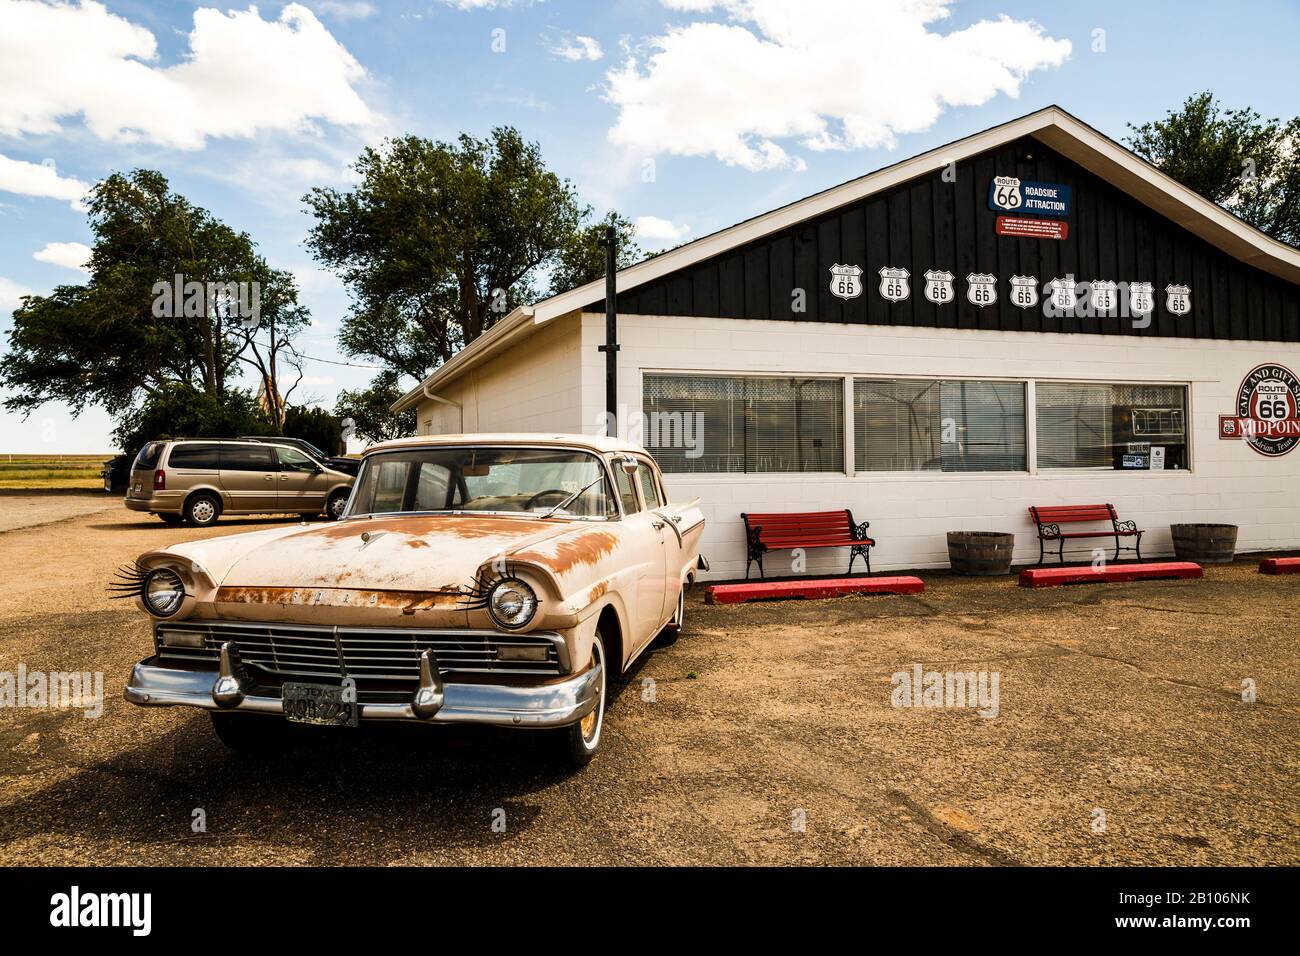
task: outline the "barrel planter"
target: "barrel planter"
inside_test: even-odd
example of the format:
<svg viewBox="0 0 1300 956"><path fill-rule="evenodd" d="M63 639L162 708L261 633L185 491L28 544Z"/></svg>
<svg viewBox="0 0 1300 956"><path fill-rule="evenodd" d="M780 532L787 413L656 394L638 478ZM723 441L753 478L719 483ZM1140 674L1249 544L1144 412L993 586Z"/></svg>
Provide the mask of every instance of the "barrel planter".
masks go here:
<svg viewBox="0 0 1300 956"><path fill-rule="evenodd" d="M976 576L990 576L1005 575L1010 572L1015 535L1008 533L977 531L947 532L948 547L951 569L958 574Z"/></svg>
<svg viewBox="0 0 1300 956"><path fill-rule="evenodd" d="M1234 559L1238 526L1229 524L1192 523L1188 524L1174 524L1170 526L1175 552L1178 559L1203 563L1231 563Z"/></svg>

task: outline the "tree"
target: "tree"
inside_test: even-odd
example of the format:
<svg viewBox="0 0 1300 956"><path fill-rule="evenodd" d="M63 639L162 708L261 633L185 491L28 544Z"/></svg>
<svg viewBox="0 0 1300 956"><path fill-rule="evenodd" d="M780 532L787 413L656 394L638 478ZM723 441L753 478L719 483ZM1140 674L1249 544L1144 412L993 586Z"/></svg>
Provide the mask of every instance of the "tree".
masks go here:
<svg viewBox="0 0 1300 956"><path fill-rule="evenodd" d="M228 395L238 362L248 362L273 395L286 395L281 369L298 367L291 340L308 322L308 312L298 304L296 284L289 273L270 269L247 234L235 231L170 189L167 179L156 171L137 170L128 175L112 174L93 188L88 206L94 241L87 284L59 286L47 296L26 296L14 314L8 352L0 362L0 383L13 392L3 401L6 409L27 413L50 401L65 401L76 415L89 405L99 405L121 420L140 418L141 404L158 403L155 412L178 408L175 397L186 392L172 386L183 385L221 404Z"/></svg>
<svg viewBox="0 0 1300 956"><path fill-rule="evenodd" d="M286 411L281 434L287 437L303 439L311 443L329 455L338 454L343 442L341 418L322 408L314 407L290 406Z"/></svg>
<svg viewBox="0 0 1300 956"><path fill-rule="evenodd" d="M1133 151L1175 179L1279 241L1300 247L1300 116L1284 123L1277 119L1263 120L1258 112L1248 108L1223 110L1209 91L1190 97L1178 111L1170 111L1163 120L1128 126L1134 133L1125 140Z"/></svg>
<svg viewBox="0 0 1300 956"><path fill-rule="evenodd" d="M361 179L354 191L315 188L303 198L315 220L307 245L319 262L338 272L352 291L353 307L340 332L340 345L351 356L380 360L390 371L417 380L485 332L520 303L531 301L548 275L552 293L604 275L604 258L594 243L607 221L621 232L620 264L627 265L639 256L628 222L614 214L592 224L590 207L579 203L573 185L545 168L538 144L526 142L516 130L503 126L483 141L464 134L453 144L408 135L363 151L354 166Z"/></svg>
<svg viewBox="0 0 1300 956"><path fill-rule="evenodd" d="M202 390L187 382L171 381L160 385L140 407L129 409L120 416L114 434L118 446L125 454L132 455L149 441L183 437L228 438L246 435L274 435L277 431L248 390L231 388L219 397Z"/></svg>
<svg viewBox="0 0 1300 956"><path fill-rule="evenodd" d="M356 436L369 443L414 435L417 424L415 410L410 409L394 415L390 407L404 394L398 383L397 375L390 371L380 372L366 389L355 391L340 390L336 401L335 414L342 419L352 419L353 431Z"/></svg>

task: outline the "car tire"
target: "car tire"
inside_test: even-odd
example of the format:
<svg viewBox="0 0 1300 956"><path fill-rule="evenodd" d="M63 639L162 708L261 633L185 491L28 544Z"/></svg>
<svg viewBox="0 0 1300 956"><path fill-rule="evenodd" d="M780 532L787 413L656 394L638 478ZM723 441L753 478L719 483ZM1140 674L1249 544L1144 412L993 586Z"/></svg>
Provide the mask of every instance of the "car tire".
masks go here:
<svg viewBox="0 0 1300 956"><path fill-rule="evenodd" d="M678 604L673 616L656 638L655 645L661 647L670 646L676 642L683 632L684 628L685 600L686 589L684 583L680 590Z"/></svg>
<svg viewBox="0 0 1300 956"><path fill-rule="evenodd" d="M599 697L595 708L583 720L555 733L564 764L571 769L581 769L591 762L599 747L607 698L608 672L604 646L598 630L593 639L592 654L601 667Z"/></svg>
<svg viewBox="0 0 1300 956"><path fill-rule="evenodd" d="M180 525L184 520L183 515L168 513L158 513L157 516L163 523L170 525Z"/></svg>
<svg viewBox="0 0 1300 956"><path fill-rule="evenodd" d="M245 714L217 711L209 711L212 727L215 734L227 748L242 753L265 754L283 752L287 726L283 718L264 714Z"/></svg>
<svg viewBox="0 0 1300 956"><path fill-rule="evenodd" d="M338 520L341 518L351 492L344 490L339 490L330 495L327 504L326 515L331 520Z"/></svg>
<svg viewBox="0 0 1300 956"><path fill-rule="evenodd" d="M185 522L194 527L207 527L215 524L221 513L220 501L216 496L206 493L200 493L190 497L185 504L184 513Z"/></svg>

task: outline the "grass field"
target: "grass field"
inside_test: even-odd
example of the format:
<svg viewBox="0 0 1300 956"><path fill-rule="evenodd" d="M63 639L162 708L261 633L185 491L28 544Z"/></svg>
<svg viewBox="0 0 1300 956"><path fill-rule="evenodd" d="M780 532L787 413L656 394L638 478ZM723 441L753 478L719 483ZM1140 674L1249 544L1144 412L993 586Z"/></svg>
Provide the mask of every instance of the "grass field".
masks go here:
<svg viewBox="0 0 1300 956"><path fill-rule="evenodd" d="M112 453L107 452L97 455L34 455L0 454L0 489L66 489L87 488L102 489L103 481L101 474L105 462L113 457Z"/></svg>

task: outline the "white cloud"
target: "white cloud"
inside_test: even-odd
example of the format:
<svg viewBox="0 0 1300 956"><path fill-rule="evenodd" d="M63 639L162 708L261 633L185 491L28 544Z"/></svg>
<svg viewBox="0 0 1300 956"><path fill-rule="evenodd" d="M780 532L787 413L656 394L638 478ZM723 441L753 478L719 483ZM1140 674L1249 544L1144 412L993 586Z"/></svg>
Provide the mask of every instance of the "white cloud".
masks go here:
<svg viewBox="0 0 1300 956"><path fill-rule="evenodd" d="M87 184L74 178L59 176L52 159L40 164L17 160L0 155L0 190L30 196L66 200L78 211L83 209L82 200L90 188ZM0 111L4 108L0 103Z"/></svg>
<svg viewBox="0 0 1300 956"><path fill-rule="evenodd" d="M92 249L81 242L49 242L43 248L33 254L33 258L38 261L60 266L69 269L88 273L89 269L87 265Z"/></svg>
<svg viewBox="0 0 1300 956"><path fill-rule="evenodd" d="M8 319L12 311L18 307L21 297L33 294L32 290L12 280L0 276L0 318Z"/></svg>
<svg viewBox="0 0 1300 956"><path fill-rule="evenodd" d="M157 41L151 32L89 0L76 5L32 0L0 0L0 135L47 134L57 132L63 119L80 115L91 132L102 139L149 142L180 149L201 149L208 137L251 137L261 130L302 131L318 121L347 126L372 126L378 119L354 87L367 77L364 69L306 7L293 3L284 7L278 20L263 20L255 7L226 13L206 7L195 11L187 56L174 66L158 66Z"/></svg>
<svg viewBox="0 0 1300 956"><path fill-rule="evenodd" d="M930 27L948 16L952 0L805 0L796 6L779 0L665 0L675 11L725 13L729 22L695 21L648 40L649 54L643 63L634 55L607 74L607 98L620 109L609 135L613 143L643 152L714 157L727 164L754 170L803 167L777 140L793 140L810 150L895 147L897 135L927 130L948 107L981 105L1000 93L1016 98L1026 77L1034 71L1062 64L1072 50L1069 41L1049 38L1035 22L999 17L944 34Z"/></svg>
<svg viewBox="0 0 1300 956"><path fill-rule="evenodd" d="M571 61L598 61L605 55L599 41L591 37L580 35L570 37L565 35L548 48L553 55Z"/></svg>
<svg viewBox="0 0 1300 956"><path fill-rule="evenodd" d="M373 4L362 0L319 0L314 6L316 10L322 14L343 22L369 18L377 12Z"/></svg>
<svg viewBox="0 0 1300 956"><path fill-rule="evenodd" d="M535 0L441 0L445 4L464 11L499 8L528 4L531 4Z"/></svg>
<svg viewBox="0 0 1300 956"><path fill-rule="evenodd" d="M669 220L654 216L641 216L636 218L633 227L637 239L652 245L663 245L679 242L690 232L686 226L673 223Z"/></svg>

